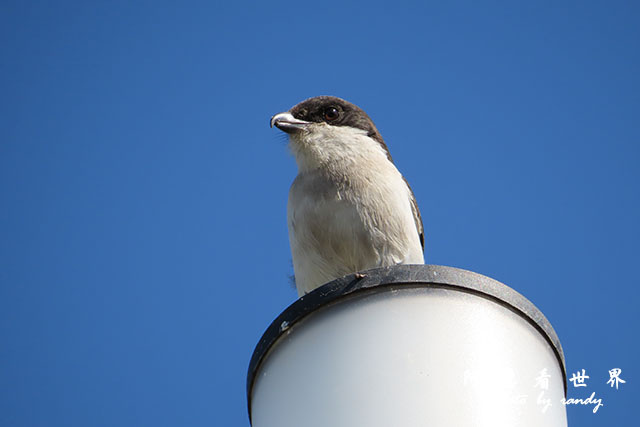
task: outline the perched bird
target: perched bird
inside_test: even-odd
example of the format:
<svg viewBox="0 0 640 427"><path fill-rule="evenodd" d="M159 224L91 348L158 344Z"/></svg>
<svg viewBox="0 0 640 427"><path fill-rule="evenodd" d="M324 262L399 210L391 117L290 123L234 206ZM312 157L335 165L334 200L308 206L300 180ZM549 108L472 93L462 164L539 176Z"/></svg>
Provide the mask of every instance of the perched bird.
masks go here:
<svg viewBox="0 0 640 427"><path fill-rule="evenodd" d="M386 145L373 122L365 112L350 102L331 96L320 96L305 100L288 111L274 115L270 124L289 134L290 148L297 162L298 174L290 189L287 212L290 243L297 291L301 296L330 281L345 275L376 267L392 266L398 264L423 264L424 237L422 221L414 195L408 183L396 168Z"/></svg>

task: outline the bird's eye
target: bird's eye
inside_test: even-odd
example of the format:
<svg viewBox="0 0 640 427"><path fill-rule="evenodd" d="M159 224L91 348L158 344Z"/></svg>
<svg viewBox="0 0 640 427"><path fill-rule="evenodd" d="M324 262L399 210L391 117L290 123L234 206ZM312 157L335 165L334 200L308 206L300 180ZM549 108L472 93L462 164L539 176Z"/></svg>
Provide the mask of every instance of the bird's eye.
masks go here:
<svg viewBox="0 0 640 427"><path fill-rule="evenodd" d="M328 121L332 121L338 118L339 117L339 113L338 109L334 107L329 107L331 108L327 108L324 112L324 119Z"/></svg>

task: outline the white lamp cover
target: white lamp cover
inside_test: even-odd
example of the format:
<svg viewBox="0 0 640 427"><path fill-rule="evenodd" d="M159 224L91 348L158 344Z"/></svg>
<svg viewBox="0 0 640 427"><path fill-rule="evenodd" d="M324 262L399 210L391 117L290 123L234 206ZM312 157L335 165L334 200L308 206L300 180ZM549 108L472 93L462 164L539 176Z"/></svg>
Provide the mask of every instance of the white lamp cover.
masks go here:
<svg viewBox="0 0 640 427"><path fill-rule="evenodd" d="M364 277L352 275L326 285L294 303L269 328L254 353L248 379L249 412L253 427L348 426L567 426L566 411L561 401L565 394L564 359L558 338L546 318L527 300L505 285L472 272L441 266L399 266L366 272Z"/></svg>

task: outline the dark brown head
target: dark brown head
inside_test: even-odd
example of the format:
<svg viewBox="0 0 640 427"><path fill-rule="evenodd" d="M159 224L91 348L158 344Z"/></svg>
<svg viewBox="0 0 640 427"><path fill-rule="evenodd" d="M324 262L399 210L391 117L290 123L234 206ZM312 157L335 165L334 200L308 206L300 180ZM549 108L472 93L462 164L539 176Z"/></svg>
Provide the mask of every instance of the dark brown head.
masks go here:
<svg viewBox="0 0 640 427"><path fill-rule="evenodd" d="M302 101L287 112L277 114L271 118L271 126L276 126L281 130L290 134L304 131L310 123L325 123L331 126L341 126L364 130L368 136L378 142L387 154L387 158L391 159L387 146L370 117L359 107L341 98L330 96L318 96Z"/></svg>

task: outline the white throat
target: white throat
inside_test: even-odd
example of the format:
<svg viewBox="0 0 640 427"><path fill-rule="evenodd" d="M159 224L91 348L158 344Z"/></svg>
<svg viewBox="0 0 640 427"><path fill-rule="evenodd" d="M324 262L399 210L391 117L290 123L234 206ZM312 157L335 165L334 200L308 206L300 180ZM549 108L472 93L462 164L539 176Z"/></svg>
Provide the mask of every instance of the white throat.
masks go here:
<svg viewBox="0 0 640 427"><path fill-rule="evenodd" d="M296 159L300 173L320 168L325 169L348 168L353 167L357 164L382 161L388 161L386 152L378 142L367 135L366 131L352 127L342 126L332 126L322 123L310 125L310 129L290 136L290 148Z"/></svg>

